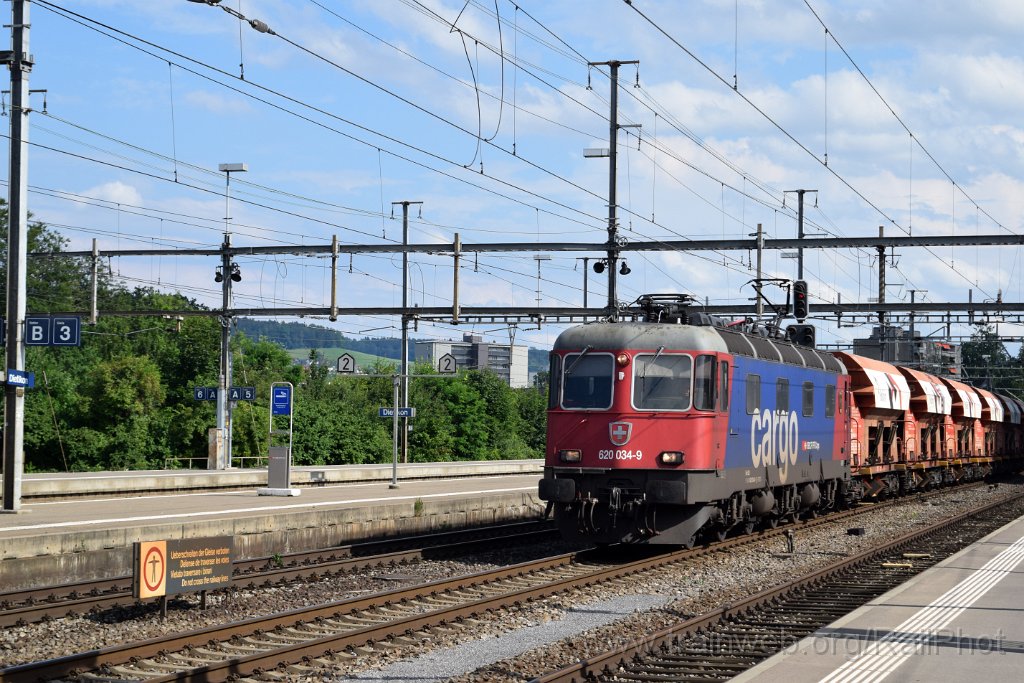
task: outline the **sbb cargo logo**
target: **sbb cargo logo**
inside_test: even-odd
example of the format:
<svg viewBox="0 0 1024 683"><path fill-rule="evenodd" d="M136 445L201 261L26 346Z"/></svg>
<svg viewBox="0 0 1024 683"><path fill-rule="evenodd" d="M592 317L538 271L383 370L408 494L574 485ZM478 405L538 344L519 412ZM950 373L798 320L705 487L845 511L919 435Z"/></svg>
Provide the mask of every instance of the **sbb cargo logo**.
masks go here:
<svg viewBox="0 0 1024 683"><path fill-rule="evenodd" d="M777 465L780 469L780 475L785 479L789 465L796 465L799 452L799 428L796 411L786 411L756 410L751 418L751 449L752 463L755 468L772 465Z"/></svg>

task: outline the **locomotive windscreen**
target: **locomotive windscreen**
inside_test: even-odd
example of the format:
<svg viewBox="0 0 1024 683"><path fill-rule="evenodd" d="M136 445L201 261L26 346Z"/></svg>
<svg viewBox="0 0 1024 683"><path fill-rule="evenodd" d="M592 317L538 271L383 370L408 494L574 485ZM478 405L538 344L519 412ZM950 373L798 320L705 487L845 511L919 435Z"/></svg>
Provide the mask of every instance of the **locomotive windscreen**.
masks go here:
<svg viewBox="0 0 1024 683"><path fill-rule="evenodd" d="M563 376L562 407L568 409L608 409L612 404L613 357L609 354L586 354L570 354L565 357L564 364L565 370Z"/></svg>
<svg viewBox="0 0 1024 683"><path fill-rule="evenodd" d="M689 355L674 355L637 354L634 364L634 406L641 410L685 410L690 409L692 360Z"/></svg>

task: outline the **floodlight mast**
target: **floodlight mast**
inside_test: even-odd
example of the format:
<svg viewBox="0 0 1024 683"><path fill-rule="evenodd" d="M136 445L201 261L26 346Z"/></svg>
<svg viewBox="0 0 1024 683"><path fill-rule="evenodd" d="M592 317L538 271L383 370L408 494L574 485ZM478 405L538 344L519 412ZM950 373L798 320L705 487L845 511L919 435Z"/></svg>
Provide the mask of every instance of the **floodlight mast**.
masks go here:
<svg viewBox="0 0 1024 683"><path fill-rule="evenodd" d="M215 280L222 286L221 345L220 373L218 379L217 410L217 438L214 444L215 456L211 464L213 469L221 470L230 468L232 464L232 405L229 395L230 388L233 382L230 345L232 318L229 313L232 306L232 283L241 279L240 271L235 263L231 262L230 201L230 178L232 173L247 172L249 167L244 163L221 163L217 169L226 176L225 205L225 224L221 263Z"/></svg>
<svg viewBox="0 0 1024 683"><path fill-rule="evenodd" d="M604 62L590 62L588 66L607 66L610 70L610 84L609 146L608 150L609 164L608 223L607 259L608 271L608 291L607 310L610 321L618 320L618 311L616 265L619 253L616 210L617 206L616 188L617 162L617 133L620 126L618 122L618 70L622 64L639 64L638 60L624 61L612 60ZM603 150L587 149L584 154L588 157L603 156Z"/></svg>

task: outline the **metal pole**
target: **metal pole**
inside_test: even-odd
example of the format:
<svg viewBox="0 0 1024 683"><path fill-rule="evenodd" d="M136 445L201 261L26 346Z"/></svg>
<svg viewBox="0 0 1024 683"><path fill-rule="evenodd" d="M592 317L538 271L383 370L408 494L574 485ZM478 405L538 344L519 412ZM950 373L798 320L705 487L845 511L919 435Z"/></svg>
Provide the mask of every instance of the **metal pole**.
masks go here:
<svg viewBox="0 0 1024 683"><path fill-rule="evenodd" d="M762 276L763 240L763 231L762 224L758 222L756 236L757 244L756 267L756 316L759 321L763 313L763 301L761 296Z"/></svg>
<svg viewBox="0 0 1024 683"><path fill-rule="evenodd" d="M338 249L338 240L337 235L332 235L332 246L331 251L332 255L331 268L331 311L328 319L333 322L337 320L337 264L339 252Z"/></svg>
<svg viewBox="0 0 1024 683"><path fill-rule="evenodd" d="M452 324L459 324L459 267L460 260L461 242L459 233L454 234L453 252L454 270L453 275Z"/></svg>
<svg viewBox="0 0 1024 683"><path fill-rule="evenodd" d="M399 408L399 399L400 379L394 376L393 381L393 459L392 478L389 489L397 489L399 486L397 476L397 472L399 444L399 420L398 416Z"/></svg>
<svg viewBox="0 0 1024 683"><path fill-rule="evenodd" d="M92 244L91 275L91 307L89 324L93 325L97 324L98 316L98 285L99 259L98 240L93 237Z"/></svg>
<svg viewBox="0 0 1024 683"><path fill-rule="evenodd" d="M216 469L227 469L231 463L230 438L230 411L228 393L231 381L231 369L230 336L231 320L228 312L231 306L231 283L230 252L231 240L229 232L225 232L221 260L222 290L221 345L220 372L218 382L217 409L217 427L223 441L217 460Z"/></svg>
<svg viewBox="0 0 1024 683"><path fill-rule="evenodd" d="M886 288L886 274L885 270L886 266L885 247L880 244L877 248L879 261L878 286L878 303L885 304ZM880 359L883 361L887 360L887 318L884 310L880 310L878 314L880 323L880 340L881 348ZM884 237L884 226L879 226L879 237Z"/></svg>
<svg viewBox="0 0 1024 683"><path fill-rule="evenodd" d="M609 279L607 304L612 320L617 320L617 280L616 261L618 256L617 241L616 191L617 163L617 141L618 119L617 115L618 85L618 72L619 62L609 62L611 73L610 119L609 178L608 251L607 255Z"/></svg>
<svg viewBox="0 0 1024 683"><path fill-rule="evenodd" d="M583 274L583 307L584 309L588 308L588 279L589 263L590 257L581 257L584 263Z"/></svg>
<svg viewBox="0 0 1024 683"><path fill-rule="evenodd" d="M610 319L615 322L618 318L617 279L617 260L619 253L618 244L616 211L617 207L616 185L617 177L617 132L619 128L618 119L618 70L622 64L639 64L638 60L623 61L613 60L604 62L591 62L590 66L608 66L610 70L610 85L609 146L609 172L607 266L609 271L607 308Z"/></svg>
<svg viewBox="0 0 1024 683"><path fill-rule="evenodd" d="M422 201L410 201L391 202L394 204L401 204L403 212L402 292L401 349L401 405L405 406L409 405L408 376L408 328L410 316L407 312L408 308L408 249L407 251L409 226L408 222L409 206L413 204L422 204ZM403 417L402 454L402 462L408 462L408 419Z"/></svg>
<svg viewBox="0 0 1024 683"><path fill-rule="evenodd" d="M798 198L798 240L802 242L804 235L804 197L806 190L801 189L797 190ZM797 280L804 280L804 250L801 245L797 250L798 256L798 267Z"/></svg>
<svg viewBox="0 0 1024 683"><path fill-rule="evenodd" d="M7 284L7 324L6 361L8 370L25 371L25 352L23 330L26 306L27 226L27 175L28 153L29 75L32 65L29 49L29 6L27 0L12 0L12 52L6 58L11 74L11 101L9 169ZM19 512L21 508L22 477L24 468L24 388L8 382L5 387L3 501L3 512Z"/></svg>

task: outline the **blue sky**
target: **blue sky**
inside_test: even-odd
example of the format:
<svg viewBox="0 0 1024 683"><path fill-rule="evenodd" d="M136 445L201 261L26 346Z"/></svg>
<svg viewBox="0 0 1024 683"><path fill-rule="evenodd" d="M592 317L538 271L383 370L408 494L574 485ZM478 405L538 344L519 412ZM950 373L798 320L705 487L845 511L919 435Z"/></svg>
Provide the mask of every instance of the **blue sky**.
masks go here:
<svg viewBox="0 0 1024 683"><path fill-rule="evenodd" d="M457 231L464 242L561 240L595 242L605 239L607 163L582 157L583 148L607 146L608 78L585 61L641 60L621 69L620 120L642 126L621 133L618 187L622 232L629 240L746 237L760 221L769 236L796 236L792 196L782 206L783 189L818 189L807 231L847 236L886 234L1019 233L1024 227L1024 63L1018 46L1024 6L1014 0L973 2L735 0L543 2L400 0L370 2L225 0L223 5L270 26L277 35L258 33L221 9L183 0L32 2L32 89L47 89L45 115L41 94L33 95L30 209L84 250L96 236L102 249L218 246L224 229L224 181L218 163L247 162L250 171L232 180L234 245L276 245L379 242L401 240L401 224L391 218L391 201L423 201L413 216L410 241L449 243ZM919 300L956 300L1022 297L1020 249L905 250L889 274L889 300L908 300L908 289L928 290ZM752 274L747 253L700 254L660 252L628 257L632 273L619 281L624 301L646 292L684 291L722 303L745 303ZM329 260L290 256L239 259L244 279L235 289L238 306L327 306ZM528 254L480 257L477 271L463 273L462 305L529 305L537 301L536 261ZM805 265L813 300L865 301L876 294L877 268L873 251L807 251ZM125 258L110 264L129 286L151 284L217 305L213 258ZM400 305L400 259L358 255L339 275L341 305ZM579 306L583 279L574 253L542 262L541 303ZM451 258L416 256L412 271L413 301L428 306L450 305ZM394 318L345 318L333 326L348 333L390 334L398 329ZM500 326L420 326L419 335L446 338L472 331L507 340ZM795 262L769 251L765 275L795 278ZM870 332L820 322L819 339L844 341ZM543 346L558 330L519 330L516 340ZM591 302L604 299L605 276L590 275ZM800 143L794 143L732 89L736 89ZM937 167L888 109L896 112Z"/></svg>

